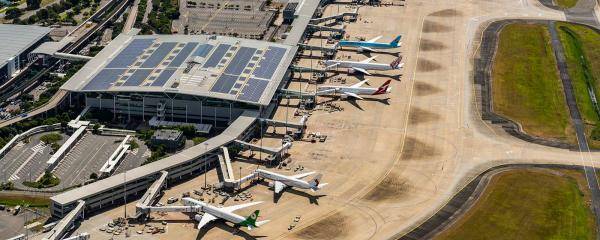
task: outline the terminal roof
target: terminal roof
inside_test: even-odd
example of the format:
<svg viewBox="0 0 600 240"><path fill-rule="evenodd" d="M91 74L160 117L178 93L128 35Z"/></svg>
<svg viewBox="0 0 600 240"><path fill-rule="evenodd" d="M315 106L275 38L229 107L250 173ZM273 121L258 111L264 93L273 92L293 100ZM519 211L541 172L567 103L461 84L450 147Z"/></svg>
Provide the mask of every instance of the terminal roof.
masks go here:
<svg viewBox="0 0 600 240"><path fill-rule="evenodd" d="M244 102L256 105L268 105L279 85L293 57L292 46L269 42L221 36L203 35L151 35L137 36L130 34L121 34L107 46L66 83L62 87L62 89L78 92L158 92L177 93Z"/></svg>
<svg viewBox="0 0 600 240"><path fill-rule="evenodd" d="M33 45L45 36L50 32L50 28L28 25L0 24L0 67L4 66L8 61L11 58L22 53Z"/></svg>

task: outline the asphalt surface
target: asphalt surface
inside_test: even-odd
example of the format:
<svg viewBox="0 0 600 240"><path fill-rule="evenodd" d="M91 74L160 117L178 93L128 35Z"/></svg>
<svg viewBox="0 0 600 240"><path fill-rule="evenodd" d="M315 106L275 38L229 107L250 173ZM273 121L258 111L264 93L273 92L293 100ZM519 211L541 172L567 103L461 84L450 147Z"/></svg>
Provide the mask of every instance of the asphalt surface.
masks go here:
<svg viewBox="0 0 600 240"><path fill-rule="evenodd" d="M578 0L577 5L572 8L564 10L567 20L567 21L585 24L591 26L600 27L597 16L595 15L594 8L597 4L596 0Z"/></svg>
<svg viewBox="0 0 600 240"><path fill-rule="evenodd" d="M0 238L5 239L16 236L20 234L25 234L25 229L24 227L25 219L30 220L36 217L35 213L28 211L23 211L15 216L10 213L4 210L0 212Z"/></svg>
<svg viewBox="0 0 600 240"><path fill-rule="evenodd" d="M22 143L18 143L17 146L13 147L1 161L0 164L0 181L11 181L19 184L24 181L34 180L43 173L46 166L46 162L52 155L50 146L46 145L39 140L41 136L49 133L47 132L36 134L30 137L30 142L26 144ZM63 139L58 143L61 144L69 137L63 134Z"/></svg>
<svg viewBox="0 0 600 240"><path fill-rule="evenodd" d="M115 174L121 173L128 170L135 168L142 165L142 164L146 159L147 158L143 157L146 152L149 151L148 147L143 144L143 142L138 139L136 139L137 143L139 144L139 148L138 149L130 150L129 151L122 160L117 167L114 173Z"/></svg>
<svg viewBox="0 0 600 240"><path fill-rule="evenodd" d="M552 40L551 42L553 47L561 80L562 82L566 100L572 122L576 132L577 140L580 151L584 152L588 152L590 151L585 134L585 129L583 121L575 100L575 95L570 77L568 73L566 59L564 52L564 50L557 33L554 21L548 21L548 27ZM589 187L591 191L592 206L595 214L597 229L600 229L600 189L595 169L592 167L584 165L584 170Z"/></svg>
<svg viewBox="0 0 600 240"><path fill-rule="evenodd" d="M123 139L123 137L118 137L95 135L90 133L86 133L81 140L80 139L63 160L58 164L53 173L61 179L61 183L52 189L60 189L83 183L84 181L88 180L90 175L93 173L98 173L103 164L107 161L110 156L117 148Z"/></svg>

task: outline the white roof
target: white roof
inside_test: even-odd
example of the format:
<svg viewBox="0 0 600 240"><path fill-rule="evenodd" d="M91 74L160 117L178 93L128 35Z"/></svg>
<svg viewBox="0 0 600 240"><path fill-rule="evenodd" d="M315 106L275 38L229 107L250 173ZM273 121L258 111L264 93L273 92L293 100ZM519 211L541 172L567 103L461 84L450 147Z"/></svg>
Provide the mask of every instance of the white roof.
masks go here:
<svg viewBox="0 0 600 240"><path fill-rule="evenodd" d="M49 33L52 29L44 27L29 25L0 24L0 67L5 65L9 59L20 54L33 45Z"/></svg>

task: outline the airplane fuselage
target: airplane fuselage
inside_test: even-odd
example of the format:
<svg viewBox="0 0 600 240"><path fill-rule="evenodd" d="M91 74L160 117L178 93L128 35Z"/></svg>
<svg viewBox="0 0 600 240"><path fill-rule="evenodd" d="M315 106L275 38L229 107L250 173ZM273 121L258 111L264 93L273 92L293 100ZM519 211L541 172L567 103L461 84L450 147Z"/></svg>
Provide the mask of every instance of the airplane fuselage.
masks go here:
<svg viewBox="0 0 600 240"><path fill-rule="evenodd" d="M368 63L349 61L331 60L327 60L324 62L326 66L331 66L337 64L339 64L335 67L350 68L359 68L367 70L393 70L392 66L388 64L380 63Z"/></svg>
<svg viewBox="0 0 600 240"><path fill-rule="evenodd" d="M377 88L354 87L334 86L320 86L319 88L318 86L318 91L322 91L333 90L336 92L344 92L353 93L359 95L372 95L379 89Z"/></svg>
<svg viewBox="0 0 600 240"><path fill-rule="evenodd" d="M221 210L217 207L210 205L207 204L201 201L196 200L189 198L183 198L182 200L185 206L194 206L199 207L199 210L205 213L207 213L216 217L236 224L241 222L245 220L245 218L236 214L227 212ZM198 220L199 222L199 219L195 219Z"/></svg>
<svg viewBox="0 0 600 240"><path fill-rule="evenodd" d="M272 172L265 171L261 169L257 169L256 172L258 173L260 177L268 179L274 181L278 181L288 186L289 187L294 187L304 189L309 189L311 188L309 183L303 180L296 179L280 174Z"/></svg>
<svg viewBox="0 0 600 240"><path fill-rule="evenodd" d="M340 47L363 47L375 49L387 49L396 48L400 46L395 46L388 43L371 42L357 41L340 41L339 44Z"/></svg>

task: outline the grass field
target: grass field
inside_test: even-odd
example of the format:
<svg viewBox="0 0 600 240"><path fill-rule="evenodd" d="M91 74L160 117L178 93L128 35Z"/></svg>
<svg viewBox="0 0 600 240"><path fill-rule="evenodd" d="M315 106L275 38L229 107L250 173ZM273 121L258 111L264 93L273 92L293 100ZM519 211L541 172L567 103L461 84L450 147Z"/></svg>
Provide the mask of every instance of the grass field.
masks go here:
<svg viewBox="0 0 600 240"><path fill-rule="evenodd" d="M438 240L453 239L595 239L595 226L592 212L588 204L590 196L583 173L575 170L520 169L507 171L494 176L479 200L467 213L445 231L434 238Z"/></svg>
<svg viewBox="0 0 600 240"><path fill-rule="evenodd" d="M559 7L566 8L570 8L575 6L578 0L555 0L555 2Z"/></svg>
<svg viewBox="0 0 600 240"><path fill-rule="evenodd" d="M500 33L498 46L492 71L493 78L492 83L493 107L495 112L511 119L521 124L526 133L545 138L549 138L571 143L575 143L575 135L570 123L569 116L562 87L558 73L548 30L545 26L534 24L509 24Z"/></svg>
<svg viewBox="0 0 600 240"><path fill-rule="evenodd" d="M586 129L589 145L596 149L600 148L600 141L594 141L591 137L592 130L595 126L600 125L600 120L592 102L591 97L588 91L588 86L593 89L597 97L600 97L600 84L598 81L600 78L600 34L589 28L584 26L566 23L556 23L557 30L566 55L569 74L570 75L576 96L577 105L586 124ZM599 136L594 136L598 139Z"/></svg>
<svg viewBox="0 0 600 240"><path fill-rule="evenodd" d="M31 207L48 207L50 203L50 199L46 197L34 197L16 194L15 195L9 194L0 194L0 205L13 206L28 204Z"/></svg>

